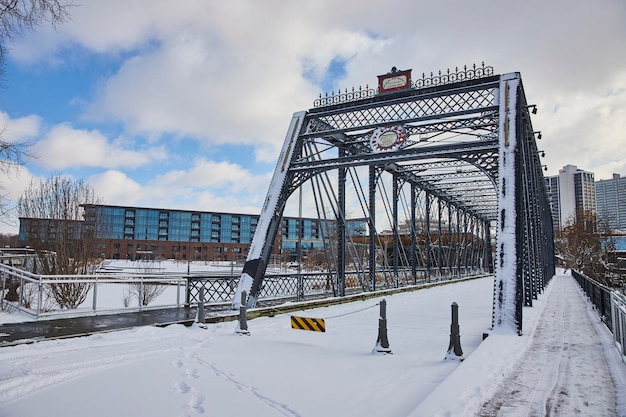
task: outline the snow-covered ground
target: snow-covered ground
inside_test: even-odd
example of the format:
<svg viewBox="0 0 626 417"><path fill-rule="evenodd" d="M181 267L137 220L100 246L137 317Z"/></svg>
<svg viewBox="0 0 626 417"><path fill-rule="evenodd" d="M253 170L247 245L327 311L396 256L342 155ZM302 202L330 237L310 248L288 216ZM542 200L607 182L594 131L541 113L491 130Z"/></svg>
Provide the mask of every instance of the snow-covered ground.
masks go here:
<svg viewBox="0 0 626 417"><path fill-rule="evenodd" d="M223 261L177 261L172 259L151 261L141 260L136 261L113 259L107 259L100 264L96 272L101 273L134 273L138 274L147 273L161 273L171 275L181 274L180 275L205 273L237 276L241 273L242 263ZM285 269L288 264L284 264Z"/></svg>
<svg viewBox="0 0 626 417"><path fill-rule="evenodd" d="M249 320L250 337L235 334L236 323L209 324L206 329L176 325L165 328L149 327L72 339L49 341L0 349L0 416L81 416L295 416L496 416L541 415L626 416L626 369L607 332L569 276L556 276L532 308L524 308L524 336L493 332L482 342L482 336L491 324L493 279L486 278L385 297L388 317L388 337L393 354L372 353L376 341L380 299L304 311L295 315L326 319L326 333L292 330L288 314ZM458 302L464 361L445 360L450 330L450 305ZM525 402L543 404L546 408L538 415L533 407L524 409ZM498 411L495 403L505 404Z"/></svg>

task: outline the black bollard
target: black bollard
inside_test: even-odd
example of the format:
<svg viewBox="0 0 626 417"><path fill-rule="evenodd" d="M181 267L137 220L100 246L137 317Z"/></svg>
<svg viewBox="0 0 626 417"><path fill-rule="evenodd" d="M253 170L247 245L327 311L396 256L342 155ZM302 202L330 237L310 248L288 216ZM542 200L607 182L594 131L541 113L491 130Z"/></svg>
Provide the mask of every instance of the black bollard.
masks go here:
<svg viewBox="0 0 626 417"><path fill-rule="evenodd" d="M18 292L17 291L17 290L20 286L20 281L17 279L11 278L7 278L5 282L6 282L8 287L8 291L5 296L4 299L11 302L19 301L20 297Z"/></svg>
<svg viewBox="0 0 626 417"><path fill-rule="evenodd" d="M462 360L464 359L462 350L460 342L460 329L458 319L458 304L454 301L451 306L451 316L450 337L450 341L447 354L445 359L451 359Z"/></svg>
<svg viewBox="0 0 626 417"><path fill-rule="evenodd" d="M238 322L238 326L235 332L242 335L250 335L250 333L247 326L247 322L246 318L247 314L246 308L247 302L247 292L243 291L241 294L241 301Z"/></svg>
<svg viewBox="0 0 626 417"><path fill-rule="evenodd" d="M375 352L390 354L392 353L389 344L387 334L386 306L386 300L382 299L380 303L380 311L378 331L378 336L375 348L372 350Z"/></svg>

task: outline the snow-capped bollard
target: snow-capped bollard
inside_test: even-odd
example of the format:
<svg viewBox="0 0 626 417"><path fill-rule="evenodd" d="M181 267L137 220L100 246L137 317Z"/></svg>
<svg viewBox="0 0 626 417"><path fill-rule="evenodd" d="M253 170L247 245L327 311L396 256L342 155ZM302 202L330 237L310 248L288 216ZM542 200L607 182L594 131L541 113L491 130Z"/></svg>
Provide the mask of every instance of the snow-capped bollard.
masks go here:
<svg viewBox="0 0 626 417"><path fill-rule="evenodd" d="M378 331L378 336L376 344L372 352L379 353L392 354L389 344L387 334L386 304L386 300L384 298L380 303L380 311Z"/></svg>
<svg viewBox="0 0 626 417"><path fill-rule="evenodd" d="M238 325L235 333L242 335L250 335L247 325L246 317L247 317L246 305L247 301L247 292L243 291L241 294L241 303L239 309Z"/></svg>
<svg viewBox="0 0 626 417"><path fill-rule="evenodd" d="M20 282L18 279L12 278L6 278L6 283L8 288L8 292L6 294L4 298L4 300L12 302L19 301L19 296L20 298L18 291L17 291L20 286Z"/></svg>
<svg viewBox="0 0 626 417"><path fill-rule="evenodd" d="M198 302L197 313L196 322L200 324L205 324L204 305L204 288L202 285L199 289L199 298Z"/></svg>
<svg viewBox="0 0 626 417"><path fill-rule="evenodd" d="M447 354L445 358L446 359L464 360L463 353L461 348L460 339L460 329L458 319L458 304L454 301L451 306L451 320L452 322L450 328L450 341Z"/></svg>

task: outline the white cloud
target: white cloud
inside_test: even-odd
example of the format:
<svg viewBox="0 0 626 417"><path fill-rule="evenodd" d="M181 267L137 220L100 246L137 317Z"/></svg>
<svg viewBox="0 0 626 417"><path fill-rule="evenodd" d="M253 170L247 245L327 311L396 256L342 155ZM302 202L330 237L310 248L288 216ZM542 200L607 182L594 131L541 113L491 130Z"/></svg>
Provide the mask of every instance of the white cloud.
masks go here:
<svg viewBox="0 0 626 417"><path fill-rule="evenodd" d="M288 34L288 29L278 23L272 30L254 25L259 32L252 30L219 32L219 27L190 24L188 28L167 39L163 39L159 47L138 55L124 63L120 70L104 84L98 99L91 108L90 117L106 116L124 121L129 131L145 134L157 134L165 132L191 136L214 143L244 143L260 145L282 143L284 131L294 111L310 107L319 91L304 76L305 66L316 66L318 74L336 54L355 54L377 42L362 35L334 30L329 33L313 33L305 28ZM323 45L323 59L315 59L319 44Z"/></svg>
<svg viewBox="0 0 626 417"><path fill-rule="evenodd" d="M249 198L253 196L247 196L229 194L206 192L195 194L195 200L191 203L179 208L183 209L230 213L251 214L259 215L261 204L265 196L254 196L255 198Z"/></svg>
<svg viewBox="0 0 626 417"><path fill-rule="evenodd" d="M97 119L108 117L123 121L130 132L152 135L168 132L180 135L188 135L215 143L280 143L292 113L311 106L319 90L304 76L306 72L321 78L331 60L338 56L347 59L361 53L366 53L384 42L359 29L344 29L327 19L332 12L325 3L299 3L274 1L270 4L245 1L217 2L189 1L182 6L165 1L136 2L108 1L82 5L73 11L73 19L54 34L44 28L20 41L15 48L23 53L12 57L25 62L34 62L69 45L78 45L97 53L129 53L129 58L122 62L119 71L103 81L97 98L90 108L90 117Z"/></svg>
<svg viewBox="0 0 626 417"><path fill-rule="evenodd" d="M88 178L87 182L91 185L98 196L103 199L105 204L118 205L132 205L141 200L143 192L141 185L122 172L113 170L109 170L102 173L94 175Z"/></svg>
<svg viewBox="0 0 626 417"><path fill-rule="evenodd" d="M269 182L267 176L255 176L241 167L227 162L216 162L199 159L187 170L173 170L157 176L143 185L122 172L113 170L91 176L88 180L96 192L107 204L152 207L161 207L175 209L192 209L206 211L229 211L258 213Z"/></svg>
<svg viewBox="0 0 626 417"><path fill-rule="evenodd" d="M65 123L54 127L46 133L45 137L33 146L33 150L40 156L39 163L47 169L60 170L71 168L91 167L106 168L136 168L146 164L165 160L168 154L162 147L149 148L137 150L126 149L125 145L119 141L111 141L99 132L95 130L89 130L75 129Z"/></svg>
<svg viewBox="0 0 626 417"><path fill-rule="evenodd" d="M609 88L598 88L594 91L573 91L553 96L546 100L536 117L539 122L535 124L541 127L543 139L537 145L546 151L546 159L549 163L549 171L555 172L566 164L576 165L582 169L594 172L596 180L610 178L612 173L626 174L626 158L623 151L626 144L626 71L623 76L616 79Z"/></svg>
<svg viewBox="0 0 626 417"><path fill-rule="evenodd" d="M0 233L7 233L16 234L18 225L17 201L32 180L37 178L26 166L8 165L3 167L2 175L0 178L0 192L2 196L3 203L6 203L7 213L0 217ZM34 115L25 116L12 119L6 112L0 112L0 134L1 140L8 143L23 144L29 144L37 135L39 131L41 122L40 118ZM21 151L32 153L32 149L27 146L25 147L19 147Z"/></svg>
<svg viewBox="0 0 626 417"><path fill-rule="evenodd" d="M0 129L2 140L12 143L22 143L31 141L39 132L41 121L40 117L33 115L26 116L13 119L5 112L0 111Z"/></svg>
<svg viewBox="0 0 626 417"><path fill-rule="evenodd" d="M32 181L37 181L41 179L28 170L28 168L23 166L15 166L8 169L0 184L2 196L7 205L8 212L3 215L0 219L0 233L13 234L17 234L19 224L17 206L17 202L26 188L30 185Z"/></svg>
<svg viewBox="0 0 626 417"><path fill-rule="evenodd" d="M168 172L155 178L153 183L168 187L216 188L234 191L248 190L257 192L259 188L268 183L268 176L255 177L252 173L240 166L229 162L218 162L201 159L197 159L189 170L177 170Z"/></svg>

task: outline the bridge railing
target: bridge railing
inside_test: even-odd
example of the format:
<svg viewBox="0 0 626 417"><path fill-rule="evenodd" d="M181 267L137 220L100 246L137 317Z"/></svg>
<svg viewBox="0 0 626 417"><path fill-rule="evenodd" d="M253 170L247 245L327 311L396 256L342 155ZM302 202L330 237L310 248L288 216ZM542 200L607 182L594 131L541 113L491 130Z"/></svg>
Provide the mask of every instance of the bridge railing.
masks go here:
<svg viewBox="0 0 626 417"><path fill-rule="evenodd" d="M46 317L74 315L73 316L131 311L138 311L155 308L180 307L184 305L187 291L187 278L180 275L117 274L71 275L39 275L6 265L0 265L0 310L5 311L17 310L37 319Z"/></svg>
<svg viewBox="0 0 626 417"><path fill-rule="evenodd" d="M278 300L291 300L329 296L335 296L335 272L317 271L318 272L286 273L266 274L259 295L259 302L270 302ZM425 283L428 277L424 269L418 270L414 280L411 268L397 270L397 274L391 269L378 270L376 274L376 288L369 288L369 271L345 271L345 286L347 292L354 293L393 288ZM188 292L186 301L187 305L195 305L199 302L200 288L204 288L204 305L231 303L239 282L239 276L225 275L221 276L209 275L203 276L193 275L188 277ZM454 268L446 269L436 269L432 268L430 272L430 281L440 281L484 274L484 271L467 269L460 272Z"/></svg>
<svg viewBox="0 0 626 417"><path fill-rule="evenodd" d="M48 317L88 315L134 311L156 308L179 307L195 307L199 301L200 288L204 286L204 304L218 309L231 305L240 277L234 274L202 275L193 275L141 272L119 273L104 273L89 275L38 275L7 265L0 265L0 310L18 310L36 319ZM335 271L303 272L299 274L295 272L267 274L260 293L259 302L291 301L336 296ZM401 268L396 271L389 269L377 270L375 288L369 288L369 271L345 271L346 292L350 294L404 287L427 282L428 272L420 268L414 278L411 268ZM485 271L430 268L430 281L435 282L480 275ZM57 294L60 290L85 293L83 297L75 296L73 305L67 305Z"/></svg>
<svg viewBox="0 0 626 417"><path fill-rule="evenodd" d="M621 354L626 363L626 297L622 294L576 271L572 270L572 275L588 298L594 306L601 319L613 334L614 341Z"/></svg>

